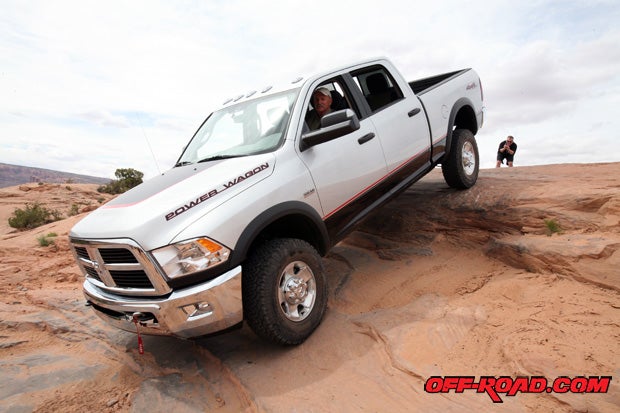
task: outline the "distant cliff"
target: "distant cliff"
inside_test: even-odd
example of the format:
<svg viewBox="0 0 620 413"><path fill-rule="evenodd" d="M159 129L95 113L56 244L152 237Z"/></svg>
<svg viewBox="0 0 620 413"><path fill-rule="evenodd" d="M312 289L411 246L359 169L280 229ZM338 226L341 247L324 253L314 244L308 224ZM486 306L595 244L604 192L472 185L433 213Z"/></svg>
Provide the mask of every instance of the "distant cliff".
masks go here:
<svg viewBox="0 0 620 413"><path fill-rule="evenodd" d="M111 179L57 171L39 168L29 167L0 163L0 188L1 188L36 182L55 183L77 183L104 184L108 183Z"/></svg>

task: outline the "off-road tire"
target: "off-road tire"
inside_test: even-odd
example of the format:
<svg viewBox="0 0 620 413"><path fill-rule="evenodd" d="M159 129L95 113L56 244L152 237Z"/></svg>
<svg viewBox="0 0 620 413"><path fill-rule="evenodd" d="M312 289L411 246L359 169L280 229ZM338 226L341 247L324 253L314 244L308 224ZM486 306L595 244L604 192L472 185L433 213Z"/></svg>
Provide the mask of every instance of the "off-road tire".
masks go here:
<svg viewBox="0 0 620 413"><path fill-rule="evenodd" d="M449 153L442 161L442 172L446 183L451 187L459 189L466 189L471 187L476 183L479 171L479 154L477 144L474 136L471 131L464 129L457 129L453 131L451 145Z"/></svg>
<svg viewBox="0 0 620 413"><path fill-rule="evenodd" d="M269 341L284 345L293 345L300 344L308 338L321 322L327 306L327 289L321 257L313 247L304 240L284 238L269 240L258 246L250 255L243 267L242 289L244 317L251 329L259 336ZM301 304L296 304L294 299L301 300ZM292 290L301 292L298 296ZM304 289L308 293L303 295Z"/></svg>

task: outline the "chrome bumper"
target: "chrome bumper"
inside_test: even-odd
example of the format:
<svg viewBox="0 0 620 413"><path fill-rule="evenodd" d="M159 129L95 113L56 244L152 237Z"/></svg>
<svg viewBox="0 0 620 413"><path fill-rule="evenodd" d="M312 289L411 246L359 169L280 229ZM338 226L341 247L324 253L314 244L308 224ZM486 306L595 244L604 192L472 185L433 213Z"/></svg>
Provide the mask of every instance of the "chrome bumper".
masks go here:
<svg viewBox="0 0 620 413"><path fill-rule="evenodd" d="M165 335L186 338L196 337L224 330L241 322L243 318L241 287L241 265L216 278L204 283L173 292L168 296L149 299L145 297L133 298L107 293L88 281L83 282L84 295L99 317L115 327L136 333L134 317L139 324L140 333L150 335Z"/></svg>

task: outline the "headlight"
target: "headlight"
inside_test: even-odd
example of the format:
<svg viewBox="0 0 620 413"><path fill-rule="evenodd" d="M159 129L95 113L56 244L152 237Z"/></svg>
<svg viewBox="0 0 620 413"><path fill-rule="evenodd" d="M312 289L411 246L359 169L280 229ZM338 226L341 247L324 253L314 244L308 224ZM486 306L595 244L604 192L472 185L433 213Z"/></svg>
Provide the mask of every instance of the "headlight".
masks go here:
<svg viewBox="0 0 620 413"><path fill-rule="evenodd" d="M227 261L230 254L230 250L216 242L206 238L198 238L177 243L152 251L153 255L169 278L176 278L214 267Z"/></svg>

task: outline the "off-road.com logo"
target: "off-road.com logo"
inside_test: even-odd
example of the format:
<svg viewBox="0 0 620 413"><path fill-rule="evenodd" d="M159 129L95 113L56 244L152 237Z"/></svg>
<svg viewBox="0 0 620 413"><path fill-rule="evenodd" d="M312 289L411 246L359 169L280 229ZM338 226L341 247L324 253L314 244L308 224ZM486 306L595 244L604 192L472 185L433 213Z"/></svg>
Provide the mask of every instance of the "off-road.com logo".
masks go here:
<svg viewBox="0 0 620 413"><path fill-rule="evenodd" d="M497 378L493 376L483 376L476 382L474 376L431 376L425 383L424 390L428 393L448 393L453 390L457 393L462 393L466 390L474 390L478 393L487 393L494 403L504 403L499 395L514 396L518 393L602 393L607 393L613 376L596 376L584 377L580 376L572 378L563 376L554 379L550 385L547 378L541 376L525 377L520 376L515 378L504 376Z"/></svg>

